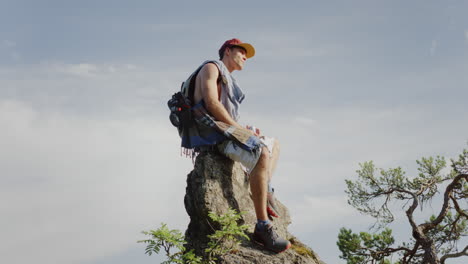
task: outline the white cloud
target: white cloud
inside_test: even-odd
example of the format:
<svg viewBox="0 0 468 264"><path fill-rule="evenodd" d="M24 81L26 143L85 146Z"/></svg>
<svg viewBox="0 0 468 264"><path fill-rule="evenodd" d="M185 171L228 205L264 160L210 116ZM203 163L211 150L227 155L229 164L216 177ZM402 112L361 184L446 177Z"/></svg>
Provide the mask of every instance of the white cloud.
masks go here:
<svg viewBox="0 0 468 264"><path fill-rule="evenodd" d="M15 51L14 51L10 52L10 54L11 59L15 60L13 61L17 61L21 60L22 57L21 54Z"/></svg>
<svg viewBox="0 0 468 264"><path fill-rule="evenodd" d="M83 63L73 64L59 63L46 63L45 66L50 72L55 73L63 73L78 77L85 78L104 76L107 76L119 73L127 73L137 69L136 65L130 64L123 64L119 65L113 64L103 64Z"/></svg>
<svg viewBox="0 0 468 264"><path fill-rule="evenodd" d="M9 48L15 47L17 45L16 42L9 40L3 40L2 43L3 46Z"/></svg>
<svg viewBox="0 0 468 264"><path fill-rule="evenodd" d="M433 40L431 44L430 53L431 56L434 56L439 45L439 42L437 40Z"/></svg>
<svg viewBox="0 0 468 264"><path fill-rule="evenodd" d="M324 41L319 41L315 39L311 42L311 36L309 36L299 33L303 31L294 31L288 32L273 30L270 28L264 28L260 39L255 35L251 36L252 39L256 39L256 43L252 43L258 51L259 56L262 56L262 60L268 60L273 59L276 63L280 60L288 60L290 64L291 59L295 60L300 59L305 59L323 57L333 55L344 48L332 43L324 43Z"/></svg>
<svg viewBox="0 0 468 264"><path fill-rule="evenodd" d="M21 55L16 49L17 43L13 41L9 40L4 40L0 42L0 54L3 53L10 59L14 61L18 61L21 60L22 56Z"/></svg>
<svg viewBox="0 0 468 264"><path fill-rule="evenodd" d="M103 114L108 115L141 115L143 111L146 115L150 112L167 110L166 103L169 98L180 86L180 76L186 76L177 69L167 69L163 71L155 66L139 65L127 63L115 64L98 64L94 63L80 64L69 64L61 62L45 62L40 64L28 65L22 65L14 67L0 67L0 98L25 101L41 110L46 109L59 112L72 111L80 115L90 114L95 117Z"/></svg>
<svg viewBox="0 0 468 264"><path fill-rule="evenodd" d="M80 63L82 64L70 65L66 65L63 69L64 72L67 73L74 75L81 76L95 76L98 72L99 69L96 65L84 63Z"/></svg>
<svg viewBox="0 0 468 264"><path fill-rule="evenodd" d="M285 110L289 116L245 115L266 134L278 137L282 144L282 152L274 182L278 194L290 207L294 225L299 223L303 232L312 227L316 232L307 238L324 244L323 238L336 237L341 218L349 217L348 207L343 200L343 180L353 176L358 162L372 159L381 167L396 166L411 167L419 156L456 154L464 145L468 128L466 105L460 98L466 97L466 63L462 58L445 53L444 66L424 63L418 56L418 48L410 44L424 41L425 36L418 26L442 22L429 15L435 12L417 12L419 24L403 28L397 27L414 19L406 6L387 8L381 5L368 8L326 5L318 4L312 13L293 8L294 17L289 17L282 6L273 6L265 17L258 17L258 12L245 12L245 31L235 23L221 23L215 26L223 29L204 34L196 30L203 21L217 12L202 6L198 9L211 14L205 17L198 11L182 20L166 12L164 22L156 15L133 17L137 12L113 12L86 14L63 9L74 14L69 26L58 27L50 42L52 46L23 45L13 39L0 41L3 58L25 61L20 68L3 63L0 69L0 207L1 212L0 227L4 239L0 243L0 263L75 263L124 250L137 239L140 230L165 222L177 224L173 228L185 229L186 214L181 203L185 185L185 176L191 166L190 161L178 157L178 140L172 127L167 127L167 112L160 111L171 94L205 56L214 56L221 42L234 34L258 47L258 55L240 76L239 81L254 88L247 95L268 93L271 108ZM78 54L56 54L55 44L61 45L74 39L64 40L62 29L76 28L75 37L85 39L96 34L85 21L103 20L103 16L121 31L106 32L106 39L97 40L98 46L80 45ZM4 35L22 35L33 40L39 25L27 23L22 26L14 25ZM62 56L71 61L29 66L24 65L35 58L53 59ZM449 12L452 25L439 27L453 30L465 18L463 12ZM112 61L124 60L123 63L101 63L81 58L79 54L90 54L98 61L106 60L111 52L116 54ZM316 104L323 108L303 109L295 120L289 107L296 103L304 107ZM323 246L333 250L324 261L338 263L335 242ZM105 42L118 41L122 44L104 52L99 50ZM180 46L192 61L174 61L174 54L180 54ZM427 44L426 52L435 55L440 43L436 41ZM152 68L143 66L135 58L152 61ZM395 10L402 10L400 22L393 23ZM295 102L284 91L300 96L302 100ZM320 234L314 226L326 227L330 232ZM160 13L172 9L165 5L154 10ZM179 43L194 43L198 41L195 49ZM171 68L174 64L185 65L182 70ZM394 42L411 35L411 41ZM450 11L465 10L458 4ZM468 44L468 30L463 30L464 38ZM247 80L250 69L254 69L251 80ZM361 107L370 104L378 106L374 108ZM407 57L395 56L403 52ZM126 40L121 36L132 36Z"/></svg>
<svg viewBox="0 0 468 264"><path fill-rule="evenodd" d="M293 219L293 223L297 229L312 232L319 230L325 226L338 225L343 223L342 219L349 219L349 216L353 216L357 214L352 207L348 206L346 199L343 195L333 196L328 196L306 195L302 201L299 201L292 205L290 207L291 214ZM351 220L349 224L354 223Z"/></svg>
<svg viewBox="0 0 468 264"><path fill-rule="evenodd" d="M68 262L76 263L122 252L140 238L138 231L154 227L161 222L169 222L173 228L184 230L187 219L182 202L185 185L185 176L191 168L190 160L179 158L178 139L172 127L167 127L167 112L158 112L172 92L177 89L182 76L186 76L192 68L180 70L168 69L158 65L152 68L126 63L119 64L75 63L57 62L32 66L28 69L0 68L2 93L6 91L10 101L3 100L0 106L0 130L0 162L2 169L9 173L1 175L0 194L0 208L8 217L0 221L1 226L10 228L1 231L9 240L0 245L2 262L8 263L33 261L19 251L20 246L31 248L36 262ZM341 227L341 219L355 216L343 197L344 179L352 177L359 162L373 159L380 167L414 165L414 160L422 156L458 152L466 140L467 124L463 109L443 116L435 109L442 105L418 104L391 106L363 107L359 101L350 96L351 101L342 103L347 106L316 108L303 108L297 117L287 112L285 116L254 115L244 112L243 120L260 127L266 134L278 137L282 144L282 154L273 183L281 199L289 206L295 230L319 232L320 227L336 231ZM289 86L263 87L270 90L293 86L304 86L310 78L324 78L321 71L311 71L305 76L284 77L288 73L255 75L260 90L265 78L276 84L277 79ZM421 95L433 92L419 82L408 84L404 79L395 89L407 89L412 86L421 87ZM103 117L96 111L84 112L98 104L112 113ZM56 100L61 103L45 110L35 105L48 105ZM66 112L68 105L77 107L76 116ZM280 40L271 45L276 51L285 44ZM110 102L120 106L125 104L125 110L108 107ZM279 102L275 107L288 108L279 98L271 98ZM63 237L72 238L69 249L63 242ZM371 99L379 103L383 96L376 95ZM253 80L240 78L243 83L252 84ZM133 112L133 120L121 112ZM429 72L426 77L417 79L434 80ZM305 50L297 46L298 55ZM308 89L302 96L310 96ZM77 255L73 248L81 248ZM262 45L270 46L267 39Z"/></svg>
<svg viewBox="0 0 468 264"><path fill-rule="evenodd" d="M299 116L300 117L296 117L293 119L293 123L294 123L305 126L312 126L317 125L318 122L315 120L307 117L303 117Z"/></svg>
<svg viewBox="0 0 468 264"><path fill-rule="evenodd" d="M14 202L0 204L1 208L10 217L0 220L1 226L9 226L8 230L2 231L9 240L0 254L7 260L22 258L24 262L33 260L19 253L22 245L33 249L32 255L44 262L65 262L77 263L123 251L140 238L139 231L157 226L161 222L171 223L171 227L185 230L187 218L182 201L185 189L185 176L191 168L191 162L179 157L179 141L173 128L168 125L166 113L142 115L137 119L117 117L80 117L63 113L39 111L25 102L3 100L0 106L0 123L4 128L0 134L2 168L9 173L2 176L1 200ZM343 179L352 177L358 162L375 159L379 166L398 163L398 159L416 159L415 151L425 144L425 149L431 149L426 140L418 139L420 133L429 129L432 134L446 126L418 127L427 109L403 108L386 109L344 108L340 109L304 109L304 116L293 119L283 115L274 120L263 116L250 115L268 135L278 136L282 143L282 154L273 183L280 197L290 209L294 227L299 233L317 231L322 227L339 229L341 219L355 215L353 209L347 205L343 195ZM73 238L66 248L63 244L62 237ZM81 248L81 254L74 254L74 248ZM48 254L59 249L61 254ZM406 136L404 131L414 131ZM180 201L177 206L171 201ZM38 247L37 241L43 241ZM438 144L445 144L442 139Z"/></svg>
<svg viewBox="0 0 468 264"><path fill-rule="evenodd" d="M273 118L257 115L252 115L250 120L258 120L254 125L261 128L265 135L273 136L279 139L281 146L281 153L277 171L273 179L273 183L279 191L288 193L284 196L287 203L296 203L302 193L319 193L323 195L332 195L343 192L345 188L344 180L354 177L359 163L366 161L373 160L378 167L385 168L401 166L411 175L415 173L416 160L423 156L446 155L450 157L456 154L465 146L467 125L459 123L457 118L464 119L463 115L454 113L451 119L446 118L435 122L427 122L428 116L434 116L429 108L408 106L408 107L372 108L362 108L304 109L305 119L293 118L286 116L277 116ZM445 129L454 125L453 121L458 123L458 129Z"/></svg>
<svg viewBox="0 0 468 264"><path fill-rule="evenodd" d="M0 162L2 169L0 189L0 209L6 217L0 219L1 232L5 239L0 242L0 253L3 263L77 263L116 253L135 245L135 241L142 238L140 231L156 227L161 222L170 222L173 228L185 229L186 218L183 206L183 196L185 189L185 177L192 163L179 157L178 139L175 132L159 117L143 117L139 119L87 119L56 113L39 112L24 102L12 101L0 101L0 122L2 129L0 133Z"/></svg>
<svg viewBox="0 0 468 264"><path fill-rule="evenodd" d="M161 23L157 24L151 24L147 25L148 29L151 31L159 33L168 32L181 31L185 31L189 28L197 28L197 23L183 24L185 23Z"/></svg>

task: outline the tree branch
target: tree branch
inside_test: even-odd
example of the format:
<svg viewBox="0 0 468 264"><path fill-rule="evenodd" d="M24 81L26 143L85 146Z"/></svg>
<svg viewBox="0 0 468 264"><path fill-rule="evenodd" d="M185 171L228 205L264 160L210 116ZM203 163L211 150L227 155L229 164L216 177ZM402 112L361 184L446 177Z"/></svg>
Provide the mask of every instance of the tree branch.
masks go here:
<svg viewBox="0 0 468 264"><path fill-rule="evenodd" d="M420 189L416 194L416 195L420 195L424 193L425 190L437 183L436 179L434 178L427 180L425 184L422 185Z"/></svg>
<svg viewBox="0 0 468 264"><path fill-rule="evenodd" d="M461 174L456 176L453 180L446 188L444 195L444 200L442 208L439 214L435 220L430 223L422 225L423 230L424 234L428 230L433 228L442 222L449 209L449 203L450 197L455 187L461 179L465 179L465 181L468 177L468 174Z"/></svg>
<svg viewBox="0 0 468 264"><path fill-rule="evenodd" d="M404 255L409 254L413 251L408 248L404 247L394 248L386 248L382 250L379 251L371 249L371 248L364 247L360 247L358 248L368 252L370 253L359 252L354 255L356 255L368 257L377 258L383 255L383 256L387 256L393 253L401 251L405 251L408 252Z"/></svg>
<svg viewBox="0 0 468 264"><path fill-rule="evenodd" d="M468 246L464 246L466 247L461 251L456 253L448 254L445 255L441 257L440 262L441 260L441 264L445 264L445 260L449 258L455 258L463 256L468 256Z"/></svg>
<svg viewBox="0 0 468 264"><path fill-rule="evenodd" d="M452 196L450 197L453 203L455 208L458 213L466 218L468 218L468 214L461 209L459 205L457 200Z"/></svg>
<svg viewBox="0 0 468 264"><path fill-rule="evenodd" d="M409 263L413 257L414 257L417 252L418 249L420 245L421 244L417 241L416 240L414 247L411 251L409 251L405 254L404 254L403 258L404 262L402 263ZM410 258L406 260L407 257L409 257Z"/></svg>
<svg viewBox="0 0 468 264"><path fill-rule="evenodd" d="M418 230L418 227L413 218L413 214L415 210L418 206L419 204L418 200L417 195L409 191L402 189L395 189L396 191L406 193L412 196L413 202L406 212L406 214L411 226L415 232Z"/></svg>

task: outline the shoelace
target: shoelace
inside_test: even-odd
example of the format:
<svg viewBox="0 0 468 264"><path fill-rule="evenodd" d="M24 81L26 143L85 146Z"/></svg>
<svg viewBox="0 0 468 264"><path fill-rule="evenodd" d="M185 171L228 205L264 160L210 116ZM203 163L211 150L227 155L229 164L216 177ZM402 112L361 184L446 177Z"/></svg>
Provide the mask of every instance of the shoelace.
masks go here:
<svg viewBox="0 0 468 264"><path fill-rule="evenodd" d="M267 231L267 235L268 234L271 236L272 240L277 240L278 238L278 234L273 230L273 226L269 226L266 231Z"/></svg>

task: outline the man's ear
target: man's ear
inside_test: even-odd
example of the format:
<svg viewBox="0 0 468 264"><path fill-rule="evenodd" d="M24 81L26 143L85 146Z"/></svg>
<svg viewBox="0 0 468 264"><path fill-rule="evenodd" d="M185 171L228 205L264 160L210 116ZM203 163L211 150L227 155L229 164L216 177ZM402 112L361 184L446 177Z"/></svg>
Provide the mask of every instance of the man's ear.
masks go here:
<svg viewBox="0 0 468 264"><path fill-rule="evenodd" d="M231 52L232 51L230 47L227 47L225 50L225 55L223 56L229 56Z"/></svg>

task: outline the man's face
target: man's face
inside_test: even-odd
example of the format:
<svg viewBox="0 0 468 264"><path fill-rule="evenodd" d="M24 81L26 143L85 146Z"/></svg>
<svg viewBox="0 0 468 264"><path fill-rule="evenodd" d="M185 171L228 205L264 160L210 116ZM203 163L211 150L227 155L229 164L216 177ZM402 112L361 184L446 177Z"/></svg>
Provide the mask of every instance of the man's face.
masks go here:
<svg viewBox="0 0 468 264"><path fill-rule="evenodd" d="M245 62L247 58L246 56L246 52L243 48L237 47L232 47L230 50L229 58L230 56L230 58L234 63L235 70L242 70Z"/></svg>

